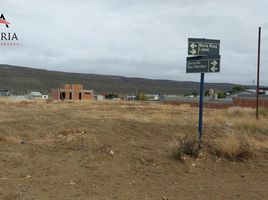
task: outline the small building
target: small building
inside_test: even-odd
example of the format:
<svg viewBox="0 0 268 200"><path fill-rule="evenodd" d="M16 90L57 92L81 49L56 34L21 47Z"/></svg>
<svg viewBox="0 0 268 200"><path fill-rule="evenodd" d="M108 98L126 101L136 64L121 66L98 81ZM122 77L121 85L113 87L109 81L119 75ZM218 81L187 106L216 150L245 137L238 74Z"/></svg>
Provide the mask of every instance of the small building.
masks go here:
<svg viewBox="0 0 268 200"><path fill-rule="evenodd" d="M132 101L137 100L137 97L134 95L128 95L127 97L126 95L126 100L131 100Z"/></svg>
<svg viewBox="0 0 268 200"><path fill-rule="evenodd" d="M51 95L52 99L57 100L91 100L94 98L93 94L93 90L85 90L83 89L83 85L79 84L65 84L62 88L56 89L51 89Z"/></svg>
<svg viewBox="0 0 268 200"><path fill-rule="evenodd" d="M104 95L96 95L94 96L95 100L100 101L104 100Z"/></svg>
<svg viewBox="0 0 268 200"><path fill-rule="evenodd" d="M268 87L259 87L259 93L262 94L268 95Z"/></svg>
<svg viewBox="0 0 268 200"><path fill-rule="evenodd" d="M42 99L42 94L41 93L36 91L34 91L30 92L27 96L27 98L33 100Z"/></svg>
<svg viewBox="0 0 268 200"><path fill-rule="evenodd" d="M10 91L7 89L0 89L0 95L1 97L10 96Z"/></svg>
<svg viewBox="0 0 268 200"><path fill-rule="evenodd" d="M159 101L160 98L158 97L161 95L157 94L145 94L145 98L146 97L148 101Z"/></svg>
<svg viewBox="0 0 268 200"><path fill-rule="evenodd" d="M243 107L256 107L256 88L254 89L247 89L231 94L226 97L226 100L231 101L232 101L233 105ZM259 90L259 106L266 107L268 107L268 88L266 87L260 87Z"/></svg>
<svg viewBox="0 0 268 200"><path fill-rule="evenodd" d="M226 100L232 101L232 99L238 97L242 95L253 95L251 96L255 95L255 92L257 92L253 89L243 89L245 90L238 91L230 94L226 96Z"/></svg>
<svg viewBox="0 0 268 200"><path fill-rule="evenodd" d="M242 97L240 96L256 97L256 89L245 89L243 90L229 94L230 95L227 95L226 99L228 100L232 100L233 98ZM268 87L260 87L259 90L259 94L262 95L268 95Z"/></svg>

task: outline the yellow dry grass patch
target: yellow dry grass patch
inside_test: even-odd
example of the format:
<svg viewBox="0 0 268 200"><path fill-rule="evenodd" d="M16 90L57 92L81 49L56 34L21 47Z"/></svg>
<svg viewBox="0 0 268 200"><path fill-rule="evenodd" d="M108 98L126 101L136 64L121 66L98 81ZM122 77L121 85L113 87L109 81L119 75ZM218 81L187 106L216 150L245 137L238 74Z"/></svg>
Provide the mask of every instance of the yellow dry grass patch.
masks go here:
<svg viewBox="0 0 268 200"><path fill-rule="evenodd" d="M254 153L253 147L251 144L250 139L245 136L240 135L240 136L233 134L226 134L226 135L214 139L209 142L209 148L210 152L218 156L227 158L231 159L235 159L244 160L253 159L255 154Z"/></svg>
<svg viewBox="0 0 268 200"><path fill-rule="evenodd" d="M213 154L222 157L233 159L254 159L254 151L262 149L268 149L268 144L267 140L268 132L268 115L266 115L267 109L261 108L260 111L260 116L259 120L256 120L255 115L255 109L251 108L243 108L233 107L233 108L218 110L208 109L205 111L204 122L204 133L207 137L207 141L209 145L209 151Z"/></svg>

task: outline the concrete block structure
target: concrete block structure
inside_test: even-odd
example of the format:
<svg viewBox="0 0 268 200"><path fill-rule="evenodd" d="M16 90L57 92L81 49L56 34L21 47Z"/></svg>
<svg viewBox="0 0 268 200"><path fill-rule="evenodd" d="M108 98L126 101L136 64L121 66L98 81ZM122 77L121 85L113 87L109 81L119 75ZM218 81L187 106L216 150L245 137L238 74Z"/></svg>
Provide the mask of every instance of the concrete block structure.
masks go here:
<svg viewBox="0 0 268 200"><path fill-rule="evenodd" d="M57 100L91 100L94 98L93 91L94 90L85 90L83 89L83 85L79 84L65 84L62 88L56 89L51 89L51 95L52 99Z"/></svg>

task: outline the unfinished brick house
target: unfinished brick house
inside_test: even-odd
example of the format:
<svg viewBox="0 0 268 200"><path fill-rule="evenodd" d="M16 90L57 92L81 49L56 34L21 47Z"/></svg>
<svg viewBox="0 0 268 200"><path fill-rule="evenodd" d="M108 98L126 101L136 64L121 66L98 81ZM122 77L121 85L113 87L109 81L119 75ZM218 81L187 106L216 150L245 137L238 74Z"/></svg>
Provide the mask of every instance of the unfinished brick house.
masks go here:
<svg viewBox="0 0 268 200"><path fill-rule="evenodd" d="M83 89L83 85L79 84L65 84L62 88L56 89L51 89L51 95L52 99L57 100L91 100L94 98L93 94L93 90L85 90Z"/></svg>

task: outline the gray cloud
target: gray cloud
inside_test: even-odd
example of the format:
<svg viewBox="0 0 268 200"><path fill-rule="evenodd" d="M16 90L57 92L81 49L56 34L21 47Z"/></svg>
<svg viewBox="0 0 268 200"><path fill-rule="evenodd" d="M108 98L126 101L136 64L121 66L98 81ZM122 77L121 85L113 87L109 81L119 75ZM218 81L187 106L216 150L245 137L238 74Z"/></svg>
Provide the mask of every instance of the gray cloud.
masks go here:
<svg viewBox="0 0 268 200"><path fill-rule="evenodd" d="M262 51L262 68L261 83L268 85L268 71L267 67L268 60L265 56L268 52L268 17L266 9L268 4L265 0L256 2L241 0L232 1L208 0L203 1L195 0L127 0L115 0L111 1L103 0L78 0L74 1L52 0L43 1L27 0L23 1L15 0L2 0L1 5L2 11L11 23L10 31L16 31L19 37L21 46L17 47L0 47L1 63L65 71L89 73L122 75L127 76L166 79L199 81L199 74L185 74L185 63L187 51L187 37L194 37L221 39L222 64L221 73L206 75L206 82L228 82L250 84L256 76L257 26L263 26Z"/></svg>

